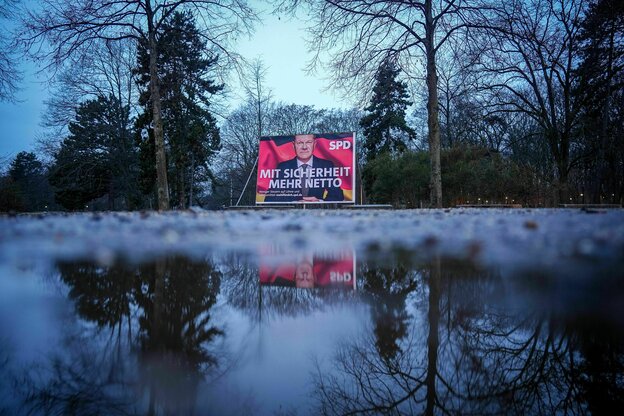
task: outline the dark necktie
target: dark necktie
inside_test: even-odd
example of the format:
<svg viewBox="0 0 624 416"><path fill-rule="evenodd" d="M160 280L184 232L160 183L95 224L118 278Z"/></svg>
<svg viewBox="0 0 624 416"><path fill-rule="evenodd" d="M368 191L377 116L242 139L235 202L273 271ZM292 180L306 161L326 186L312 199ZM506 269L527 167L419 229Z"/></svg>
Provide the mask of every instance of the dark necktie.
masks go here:
<svg viewBox="0 0 624 416"><path fill-rule="evenodd" d="M307 197L309 192L309 189L307 185L308 169L309 164L303 164L301 165L302 171L302 177L301 175L302 181L302 186L301 190L302 194L302 197Z"/></svg>

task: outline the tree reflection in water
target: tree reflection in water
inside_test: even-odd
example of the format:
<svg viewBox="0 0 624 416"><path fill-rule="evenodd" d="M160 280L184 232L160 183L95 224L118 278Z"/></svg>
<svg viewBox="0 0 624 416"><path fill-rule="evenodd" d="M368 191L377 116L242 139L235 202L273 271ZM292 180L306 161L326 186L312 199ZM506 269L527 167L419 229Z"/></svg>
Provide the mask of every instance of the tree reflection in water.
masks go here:
<svg viewBox="0 0 624 416"><path fill-rule="evenodd" d="M217 364L217 358L209 349L216 337L224 333L210 324L210 311L216 301L221 282L221 273L208 261L193 261L180 257L173 257L139 266L119 264L105 268L91 263L64 263L59 265L60 277L68 286L78 314L83 320L97 324L93 334L89 335L81 328L66 335L65 356L54 356L48 369L34 368L20 382L26 392L25 408L35 413L54 414L86 414L169 413L191 412L196 402L197 385ZM133 351L138 351L137 361L133 361Z"/></svg>
<svg viewBox="0 0 624 416"><path fill-rule="evenodd" d="M401 351L399 343L407 334L408 324L408 315L405 304L407 296L415 290L417 285L417 279L409 273L405 266L398 265L394 267L371 267L363 266L360 271L364 282L365 299L371 306L372 319L374 323L375 346L381 358L387 362L396 357Z"/></svg>
<svg viewBox="0 0 624 416"><path fill-rule="evenodd" d="M210 309L215 304L221 281L221 274L209 262L191 262L183 258L174 258L161 260L140 268L138 277L141 287L137 287L135 296L138 306L144 311L139 320L141 331L140 337L142 350L141 359L142 378L149 387L150 398L149 413L153 414L155 406L159 403L166 413L176 413L182 410L191 411L195 405L198 381L218 362L207 348L215 336L224 334L221 330L210 325Z"/></svg>
<svg viewBox="0 0 624 416"><path fill-rule="evenodd" d="M624 325L620 319L596 319L594 306L579 308L544 303L543 299L569 299L559 293L549 293L548 279L521 275L519 280L502 272L482 270L465 263L436 259L427 264L413 264L414 255L381 263L359 262L357 290L330 290L259 286L257 266L253 258L233 255L209 261L195 261L173 256L140 266L118 264L105 267L86 262L60 264L58 270L80 319L67 315L62 346L43 367L34 367L17 377L18 397L26 397L22 413L47 414L174 414L233 409L255 410L251 403L267 404L263 413L297 410L297 414L307 414L310 393L298 391L313 364L301 357L301 351L319 353L313 382L318 414L601 414L624 406ZM609 304L621 301L623 295L610 285L590 298ZM263 390L266 375L257 371L280 371L291 377L284 386L280 377L270 377L274 384ZM16 371L11 365L12 358L0 347L0 370ZM200 391L201 382L213 380L219 371L228 373L216 384ZM539 282L539 297L526 288L528 282ZM230 323L238 323L228 333L227 343L223 328ZM219 326L213 316L219 295ZM301 375L299 386L294 388L291 376ZM583 290L600 277L583 281ZM231 400L231 392L250 401ZM277 342L265 334L284 335ZM287 332L293 328L306 329L295 334ZM336 319L335 313L344 313L345 320ZM265 347L265 354L252 354Z"/></svg>
<svg viewBox="0 0 624 416"><path fill-rule="evenodd" d="M10 415L10 410L5 406L10 402L10 398L8 397L10 378L8 375L10 371L9 364L11 359L8 344L4 338L0 337L0 374L4 375L0 379L0 415Z"/></svg>
<svg viewBox="0 0 624 416"><path fill-rule="evenodd" d="M434 259L429 265L408 270L399 265L367 270L363 273L374 325L373 329L361 338L338 346L330 366L318 364L315 379L315 391L320 413L328 415L377 414L550 414L602 414L608 409L622 408L624 394L622 329L616 327L596 328L589 317L584 321L568 313L559 315L547 310L537 312L528 308L514 307L514 293L507 293L500 275L481 271L465 264L449 263Z"/></svg>

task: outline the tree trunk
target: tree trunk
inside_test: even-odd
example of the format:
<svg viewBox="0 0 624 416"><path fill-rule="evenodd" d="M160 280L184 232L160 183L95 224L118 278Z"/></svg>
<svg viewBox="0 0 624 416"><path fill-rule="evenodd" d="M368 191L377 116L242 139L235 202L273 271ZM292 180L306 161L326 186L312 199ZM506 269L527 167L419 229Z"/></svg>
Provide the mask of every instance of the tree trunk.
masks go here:
<svg viewBox="0 0 624 416"><path fill-rule="evenodd" d="M438 82L436 68L436 55L434 37L435 27L433 21L431 0L426 0L425 5L426 35L425 44L427 64L427 79L428 99L427 103L428 121L428 135L430 162L431 169L430 184L430 203L433 208L442 208L442 188L441 173L440 150L440 129L439 122L438 93L437 86Z"/></svg>
<svg viewBox="0 0 624 416"><path fill-rule="evenodd" d="M191 155L191 163L190 176L189 180L190 184L189 193L188 206L190 209L193 205L193 195L194 179L195 161L195 157L193 152Z"/></svg>
<svg viewBox="0 0 624 416"><path fill-rule="evenodd" d="M606 151L609 146L608 133L611 108L612 82L613 77L614 43L614 30L612 26L610 33L609 42L609 49L607 65L607 88L605 102L601 114L600 143L596 166L597 170L595 178L594 193L594 203L603 203L601 198L604 182L607 176L607 168Z"/></svg>
<svg viewBox="0 0 624 416"><path fill-rule="evenodd" d="M596 159L596 173L594 178L592 202L598 204L603 202L601 197L606 177L607 166L606 155L606 150L608 146L608 133L609 113L611 110L611 97L610 86L609 84L607 95L604 106L602 110L601 121L601 127L599 132L600 142Z"/></svg>
<svg viewBox="0 0 624 416"><path fill-rule="evenodd" d="M167 260L163 258L156 260L154 283L151 323L151 334L148 335L147 348L144 352L149 358L158 357L163 354L165 333L164 329L166 325L163 320L164 298L165 281L167 270ZM156 415L157 386L157 382L154 377L150 377L149 382L149 402L148 415ZM155 364L155 360L151 360L149 369L152 374L158 372L156 367L161 364Z"/></svg>
<svg viewBox="0 0 624 416"><path fill-rule="evenodd" d="M109 184L108 199L108 210L110 211L114 211L114 204L115 194L113 182L113 178L112 177Z"/></svg>
<svg viewBox="0 0 624 416"><path fill-rule="evenodd" d="M568 157L562 156L557 164L557 195L558 201L555 202L555 206L561 204L570 203L568 188Z"/></svg>
<svg viewBox="0 0 624 416"><path fill-rule="evenodd" d="M158 210L169 210L169 194L167 176L166 154L161 114L161 101L157 68L157 49L155 32L155 28L150 23L149 32L149 51L150 59L149 63L150 77L150 96L152 104L153 118L153 127L155 142L155 149L157 182ZM152 21L152 15L147 18Z"/></svg>
<svg viewBox="0 0 624 416"><path fill-rule="evenodd" d="M428 315L429 331L427 341L428 354L427 357L427 370L425 382L427 389L425 415L434 415L435 404L437 399L436 384L439 338L440 300L441 260L440 256L435 256L432 260L429 284L429 305Z"/></svg>
<svg viewBox="0 0 624 416"><path fill-rule="evenodd" d="M184 167L184 163L180 163L178 167L178 191L179 209L185 209L186 200L185 183Z"/></svg>

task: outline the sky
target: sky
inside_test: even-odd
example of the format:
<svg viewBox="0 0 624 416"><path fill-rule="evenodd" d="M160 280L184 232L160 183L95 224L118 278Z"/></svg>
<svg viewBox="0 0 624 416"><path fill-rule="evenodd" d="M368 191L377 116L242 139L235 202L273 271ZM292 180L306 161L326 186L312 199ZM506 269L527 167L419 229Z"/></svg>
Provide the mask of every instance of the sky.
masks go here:
<svg viewBox="0 0 624 416"><path fill-rule="evenodd" d="M304 38L304 21L282 17L280 18L264 13L262 23L257 26L254 34L251 38L243 37L234 48L247 59L261 58L267 68L266 87L272 91L273 100L304 105L313 105L317 108L343 108L348 106L339 100L337 96L331 93L322 91L325 85L322 75L307 75L304 69L311 56L307 53ZM25 60L20 64L24 76L15 103L0 102L0 162L12 159L19 151L36 151L36 140L44 132L40 125L41 115L45 109L44 102L48 95L44 74L37 74L37 67L31 62Z"/></svg>
<svg viewBox="0 0 624 416"><path fill-rule="evenodd" d="M25 62L20 66L23 73L23 79L20 85L20 89L16 95L16 102L0 102L0 163L6 158L13 158L19 151L33 151L35 142L42 129L39 125L42 112L44 108L43 102L47 96L45 84L42 80L46 77L37 76L35 67L31 64Z"/></svg>

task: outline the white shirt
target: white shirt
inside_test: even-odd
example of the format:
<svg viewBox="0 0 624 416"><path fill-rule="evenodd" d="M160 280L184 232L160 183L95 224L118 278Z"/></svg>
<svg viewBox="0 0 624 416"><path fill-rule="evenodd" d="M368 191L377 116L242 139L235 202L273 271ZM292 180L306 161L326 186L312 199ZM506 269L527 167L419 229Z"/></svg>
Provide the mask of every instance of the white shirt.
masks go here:
<svg viewBox="0 0 624 416"><path fill-rule="evenodd" d="M314 156L312 156L307 162L303 162L298 159L297 160L297 167L300 168L304 163L308 165L309 167L313 167Z"/></svg>

